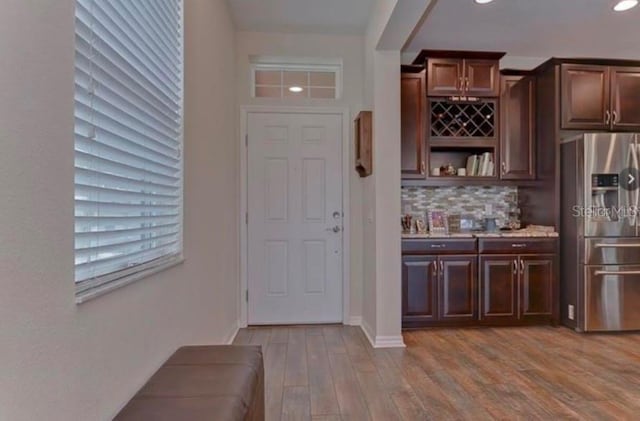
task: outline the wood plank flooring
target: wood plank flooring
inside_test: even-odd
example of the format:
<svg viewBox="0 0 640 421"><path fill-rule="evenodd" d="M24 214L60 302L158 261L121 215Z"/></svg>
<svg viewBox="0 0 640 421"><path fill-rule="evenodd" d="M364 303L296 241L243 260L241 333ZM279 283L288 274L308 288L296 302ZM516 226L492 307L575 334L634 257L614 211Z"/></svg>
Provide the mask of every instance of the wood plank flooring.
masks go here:
<svg viewBox="0 0 640 421"><path fill-rule="evenodd" d="M404 332L407 349L372 349L359 327L331 325L327 326L271 327L241 329L233 343L262 345L265 359L265 372L267 421L286 420L491 420L533 419L548 420L640 420L640 333L582 335L567 329L547 327L425 330Z"/></svg>

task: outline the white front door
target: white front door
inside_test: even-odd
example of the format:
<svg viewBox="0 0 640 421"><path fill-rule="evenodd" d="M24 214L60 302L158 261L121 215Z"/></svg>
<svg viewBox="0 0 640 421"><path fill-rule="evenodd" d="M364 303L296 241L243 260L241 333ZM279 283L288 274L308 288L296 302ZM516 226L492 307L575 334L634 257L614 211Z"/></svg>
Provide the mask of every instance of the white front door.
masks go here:
<svg viewBox="0 0 640 421"><path fill-rule="evenodd" d="M330 114L292 113L253 113L248 113L248 271L248 324L284 324L342 322L342 116Z"/></svg>

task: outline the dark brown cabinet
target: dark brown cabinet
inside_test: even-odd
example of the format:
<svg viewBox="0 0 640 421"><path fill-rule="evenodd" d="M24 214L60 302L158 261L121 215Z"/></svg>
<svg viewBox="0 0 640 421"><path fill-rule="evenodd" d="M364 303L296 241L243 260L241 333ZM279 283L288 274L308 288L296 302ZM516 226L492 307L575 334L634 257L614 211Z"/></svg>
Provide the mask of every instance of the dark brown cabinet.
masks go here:
<svg viewBox="0 0 640 421"><path fill-rule="evenodd" d="M402 319L404 323L413 322L427 322L435 320L437 315L436 311L437 301L437 257L433 256L404 256L402 260Z"/></svg>
<svg viewBox="0 0 640 421"><path fill-rule="evenodd" d="M636 131L640 129L640 68L636 67L612 67L610 75L611 77L611 93L612 125L615 130L630 131Z"/></svg>
<svg viewBox="0 0 640 421"><path fill-rule="evenodd" d="M403 292L402 313L403 324L408 325L454 322L471 321L477 319L477 269L476 256L455 255L441 256L403 256L402 288Z"/></svg>
<svg viewBox="0 0 640 421"><path fill-rule="evenodd" d="M499 93L499 60L487 59L443 58L428 58L427 63L428 86L427 91L427 96L463 96L486 97L497 97Z"/></svg>
<svg viewBox="0 0 640 421"><path fill-rule="evenodd" d="M402 324L404 328L436 326L514 325L557 323L559 308L557 268L557 239L545 238L489 238L407 239L402 240Z"/></svg>
<svg viewBox="0 0 640 421"><path fill-rule="evenodd" d="M501 114L500 145L500 178L506 180L530 180L535 179L535 140L536 136L535 127L535 92L536 88L535 77L518 75L502 75L501 86L500 109Z"/></svg>
<svg viewBox="0 0 640 421"><path fill-rule="evenodd" d="M464 59L465 85L465 95L479 97L494 97L498 96L499 90L499 62L496 60L474 59Z"/></svg>
<svg viewBox="0 0 640 421"><path fill-rule="evenodd" d="M480 256L480 319L484 322L542 322L554 319L554 290L556 283L556 264L554 255L495 255L495 256Z"/></svg>
<svg viewBox="0 0 640 421"><path fill-rule="evenodd" d="M510 320L516 320L518 313L517 296L518 298L518 280L517 257L508 255L504 256L480 256L480 319L487 321Z"/></svg>
<svg viewBox="0 0 640 421"><path fill-rule="evenodd" d="M520 277L519 281L520 289L520 295L519 316L522 320L552 317L553 311L553 302L556 264L554 255L540 255L538 256L522 256L519 258L520 272Z"/></svg>
<svg viewBox="0 0 640 421"><path fill-rule="evenodd" d="M426 91L425 84L425 70L418 73L403 72L401 79L401 173L403 179L416 179L425 178L426 174L425 151L425 125L426 121L425 114Z"/></svg>
<svg viewBox="0 0 640 421"><path fill-rule="evenodd" d="M439 294L439 316L440 320L463 321L468 321L477 319L477 282L476 273L477 271L476 256L443 256L438 258L439 270L438 274L439 276L438 284Z"/></svg>
<svg viewBox="0 0 640 421"><path fill-rule="evenodd" d="M590 130L635 131L640 130L640 68L630 67L617 67L582 64L561 64L561 101L562 129L573 130Z"/></svg>

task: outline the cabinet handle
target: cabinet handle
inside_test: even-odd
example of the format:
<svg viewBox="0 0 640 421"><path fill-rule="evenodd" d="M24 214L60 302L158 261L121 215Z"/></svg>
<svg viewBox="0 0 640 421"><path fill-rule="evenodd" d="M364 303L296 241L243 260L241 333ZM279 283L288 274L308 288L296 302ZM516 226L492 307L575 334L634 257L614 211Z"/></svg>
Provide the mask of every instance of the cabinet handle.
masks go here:
<svg viewBox="0 0 640 421"><path fill-rule="evenodd" d="M609 110L606 110L605 113L605 124L610 124L611 120L611 114Z"/></svg>
<svg viewBox="0 0 640 421"><path fill-rule="evenodd" d="M613 113L613 117L612 124L615 125L617 124L618 120L618 116L617 111L614 110Z"/></svg>
<svg viewBox="0 0 640 421"><path fill-rule="evenodd" d="M424 161L422 161L421 166L421 174L424 175L426 171L426 165Z"/></svg>
<svg viewBox="0 0 640 421"><path fill-rule="evenodd" d="M464 88L464 81L463 77L460 77L458 80L458 87L457 85L456 90L462 91Z"/></svg>
<svg viewBox="0 0 640 421"><path fill-rule="evenodd" d="M465 77L465 90L468 91L469 87L469 78L467 77Z"/></svg>
<svg viewBox="0 0 640 421"><path fill-rule="evenodd" d="M506 170L506 162L503 161L501 165L502 170L502 174L505 175L507 171Z"/></svg>
<svg viewBox="0 0 640 421"><path fill-rule="evenodd" d="M435 261L433 262L432 263L432 273L434 278L437 278L437 262Z"/></svg>
<svg viewBox="0 0 640 421"><path fill-rule="evenodd" d="M441 249L446 248L446 244L431 244L430 247L431 248Z"/></svg>
<svg viewBox="0 0 640 421"><path fill-rule="evenodd" d="M525 243L512 243L512 248L524 248L528 245Z"/></svg>
<svg viewBox="0 0 640 421"><path fill-rule="evenodd" d="M440 274L442 275L444 272L444 263L441 259L440 261Z"/></svg>
<svg viewBox="0 0 640 421"><path fill-rule="evenodd" d="M525 265L524 267L524 263L521 259L520 261L520 272L523 276L524 275Z"/></svg>
<svg viewBox="0 0 640 421"><path fill-rule="evenodd" d="M518 272L518 267L517 260L514 259L513 262L513 273L515 276Z"/></svg>

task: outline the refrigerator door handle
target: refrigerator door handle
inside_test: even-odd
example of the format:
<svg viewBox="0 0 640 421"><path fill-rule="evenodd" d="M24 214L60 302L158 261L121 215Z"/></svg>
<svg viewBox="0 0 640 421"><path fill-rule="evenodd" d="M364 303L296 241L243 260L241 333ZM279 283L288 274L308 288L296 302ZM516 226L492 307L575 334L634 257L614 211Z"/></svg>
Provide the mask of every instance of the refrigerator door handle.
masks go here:
<svg viewBox="0 0 640 421"><path fill-rule="evenodd" d="M635 196L632 203L629 204L632 208L628 210L630 222L633 226L637 225L638 221L636 213L639 205L640 193L637 188L631 193ZM640 165L638 159L638 146L636 143L637 140L634 136L634 142L630 146L631 155L632 159L631 166L635 171L634 172L636 175L640 169Z"/></svg>
<svg viewBox="0 0 640 421"><path fill-rule="evenodd" d="M640 275L640 270L624 271L612 271L600 270L596 270L594 273L595 276L616 275Z"/></svg>
<svg viewBox="0 0 640 421"><path fill-rule="evenodd" d="M594 248L640 248L640 243L632 243L612 244L602 243L598 243L593 245Z"/></svg>

